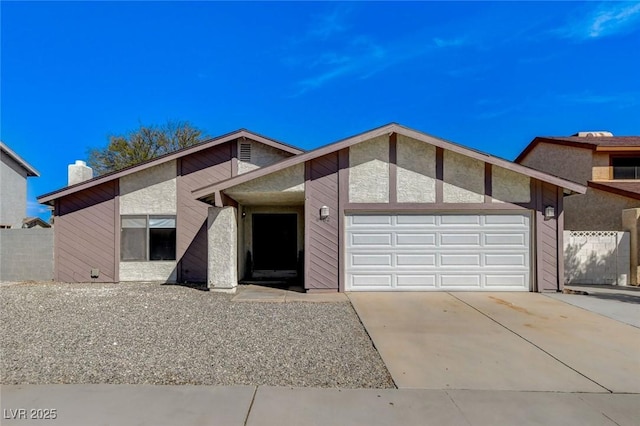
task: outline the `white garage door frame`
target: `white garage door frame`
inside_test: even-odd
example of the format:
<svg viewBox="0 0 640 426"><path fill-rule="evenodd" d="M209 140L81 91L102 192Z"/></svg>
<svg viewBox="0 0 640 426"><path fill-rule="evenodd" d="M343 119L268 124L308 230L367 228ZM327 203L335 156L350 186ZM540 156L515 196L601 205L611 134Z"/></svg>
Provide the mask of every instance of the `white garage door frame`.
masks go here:
<svg viewBox="0 0 640 426"><path fill-rule="evenodd" d="M534 273L533 248L531 237L534 233L531 210L524 211L436 212L421 213L399 212L361 212L353 211L345 213L345 291L531 291Z"/></svg>

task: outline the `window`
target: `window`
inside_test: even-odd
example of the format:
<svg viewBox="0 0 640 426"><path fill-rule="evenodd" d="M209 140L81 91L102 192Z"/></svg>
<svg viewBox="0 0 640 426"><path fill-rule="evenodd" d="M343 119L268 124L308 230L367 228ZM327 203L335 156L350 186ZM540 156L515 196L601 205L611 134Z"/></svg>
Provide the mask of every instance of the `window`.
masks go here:
<svg viewBox="0 0 640 426"><path fill-rule="evenodd" d="M160 216L132 215L132 216L121 216L121 261L151 261L176 260L176 229L175 225L176 221L175 216Z"/></svg>
<svg viewBox="0 0 640 426"><path fill-rule="evenodd" d="M610 161L612 161L613 174L613 179L640 179L640 157L615 157Z"/></svg>

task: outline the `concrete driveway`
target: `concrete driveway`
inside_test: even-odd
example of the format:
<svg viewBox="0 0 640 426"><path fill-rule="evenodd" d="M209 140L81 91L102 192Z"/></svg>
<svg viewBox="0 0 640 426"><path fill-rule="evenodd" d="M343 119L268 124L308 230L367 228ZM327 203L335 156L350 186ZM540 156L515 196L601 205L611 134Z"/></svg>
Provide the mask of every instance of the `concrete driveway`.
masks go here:
<svg viewBox="0 0 640 426"><path fill-rule="evenodd" d="M349 298L399 388L501 390L534 391L640 393L640 329L536 293L350 293Z"/></svg>

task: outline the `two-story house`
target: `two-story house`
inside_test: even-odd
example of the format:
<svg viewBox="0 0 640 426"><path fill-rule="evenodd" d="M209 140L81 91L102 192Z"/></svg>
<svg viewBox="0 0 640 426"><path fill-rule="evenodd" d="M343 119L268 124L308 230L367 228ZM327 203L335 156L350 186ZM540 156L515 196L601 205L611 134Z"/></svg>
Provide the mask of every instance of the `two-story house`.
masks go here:
<svg viewBox="0 0 640 426"><path fill-rule="evenodd" d="M567 197L564 201L565 216L564 221L565 229L576 231L630 231L631 255L631 283L636 284L638 271L638 220L640 216L640 136L615 136L609 132L580 132L570 137L537 137L524 149L514 162L587 186L586 194Z"/></svg>
<svg viewBox="0 0 640 426"><path fill-rule="evenodd" d="M23 227L27 208L27 177L39 177L38 171L2 142L0 142L0 228L4 229L11 228L19 228Z"/></svg>

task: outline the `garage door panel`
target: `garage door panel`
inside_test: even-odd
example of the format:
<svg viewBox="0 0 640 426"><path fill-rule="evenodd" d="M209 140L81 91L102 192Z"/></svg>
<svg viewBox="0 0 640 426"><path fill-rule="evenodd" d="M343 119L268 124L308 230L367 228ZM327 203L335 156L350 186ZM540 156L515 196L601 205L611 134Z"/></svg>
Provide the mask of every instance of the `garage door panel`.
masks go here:
<svg viewBox="0 0 640 426"><path fill-rule="evenodd" d="M393 264L391 263L392 255L390 254L355 254L351 256L351 266L390 266Z"/></svg>
<svg viewBox="0 0 640 426"><path fill-rule="evenodd" d="M519 225L528 226L528 216L522 215L486 215L485 218L485 223L488 225Z"/></svg>
<svg viewBox="0 0 640 426"><path fill-rule="evenodd" d="M440 218L440 223L443 225L480 225L480 215L441 215Z"/></svg>
<svg viewBox="0 0 640 426"><path fill-rule="evenodd" d="M408 288L425 287L436 288L436 274L414 275L397 274L396 279L396 283L398 288Z"/></svg>
<svg viewBox="0 0 640 426"><path fill-rule="evenodd" d="M391 215L355 215L350 217L350 221L352 225L391 225Z"/></svg>
<svg viewBox="0 0 640 426"><path fill-rule="evenodd" d="M436 225L436 217L432 215L400 215L396 217L396 223L399 225L413 225L417 224L426 225Z"/></svg>
<svg viewBox="0 0 640 426"><path fill-rule="evenodd" d="M498 275L486 274L485 277L485 285L487 288L498 289L507 287L514 288L521 288L526 286L526 274L510 274Z"/></svg>
<svg viewBox="0 0 640 426"><path fill-rule="evenodd" d="M528 245L526 235L523 231L522 233L484 233L484 246L497 246L501 247L506 246L527 247Z"/></svg>
<svg viewBox="0 0 640 426"><path fill-rule="evenodd" d="M442 254L440 257L440 265L446 267L446 266L469 267L480 267L481 255L479 254Z"/></svg>
<svg viewBox="0 0 640 426"><path fill-rule="evenodd" d="M464 247L471 246L477 247L480 246L480 234L456 234L442 233L440 243L441 246L460 246Z"/></svg>
<svg viewBox="0 0 640 426"><path fill-rule="evenodd" d="M485 254L485 266L519 266L523 267L527 266L526 257L527 257L524 253L520 254L512 254L499 253L495 254Z"/></svg>
<svg viewBox="0 0 640 426"><path fill-rule="evenodd" d="M391 246L392 242L392 237L391 233L352 233L351 236L351 245L354 246L376 245L387 246Z"/></svg>
<svg viewBox="0 0 640 426"><path fill-rule="evenodd" d="M407 234L399 233L396 236L396 246L400 247L405 246L415 246L436 247L436 233L411 234Z"/></svg>
<svg viewBox="0 0 640 426"><path fill-rule="evenodd" d="M440 274L441 284L441 288L446 288L475 287L480 288L481 278L480 274L473 275L451 274Z"/></svg>
<svg viewBox="0 0 640 426"><path fill-rule="evenodd" d="M360 288L364 289L381 288L391 288L392 278L391 274L385 275L374 275L368 274L362 275L354 274L351 278L352 287L357 289Z"/></svg>
<svg viewBox="0 0 640 426"><path fill-rule="evenodd" d="M348 215L346 219L346 290L492 290L527 291L530 284L530 214L381 214L371 213L359 215Z"/></svg>
<svg viewBox="0 0 640 426"><path fill-rule="evenodd" d="M398 254L396 257L396 266L435 266L436 262L436 258L435 254L427 254L423 255L413 254Z"/></svg>

